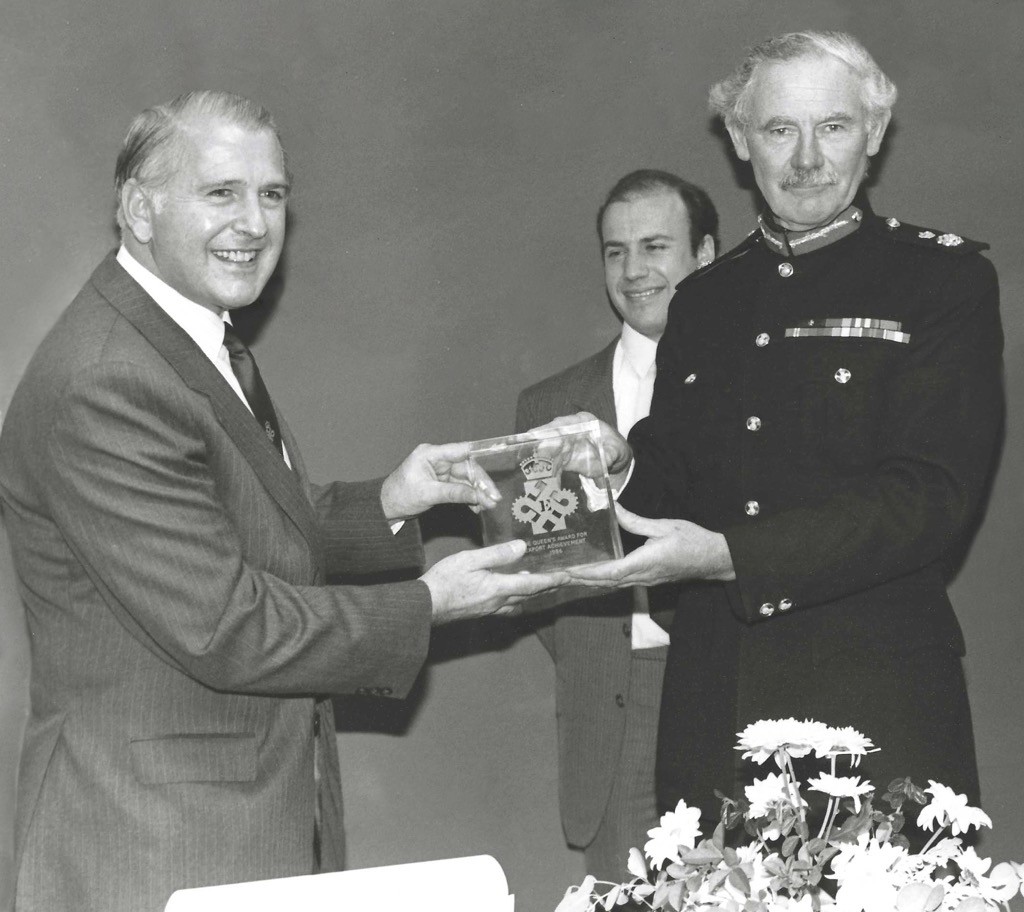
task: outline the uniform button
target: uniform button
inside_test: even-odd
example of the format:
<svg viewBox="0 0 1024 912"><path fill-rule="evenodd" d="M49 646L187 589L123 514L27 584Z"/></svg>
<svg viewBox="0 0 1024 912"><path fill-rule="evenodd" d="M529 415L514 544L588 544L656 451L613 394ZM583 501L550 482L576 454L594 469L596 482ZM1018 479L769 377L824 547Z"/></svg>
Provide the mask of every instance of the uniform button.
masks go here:
<svg viewBox="0 0 1024 912"><path fill-rule="evenodd" d="M625 704L625 700L623 695L620 693L615 695L615 701L616 705L620 708L624 708Z"/></svg>
<svg viewBox="0 0 1024 912"><path fill-rule="evenodd" d="M313 721L313 732L314 736L318 736L320 732L320 720L319 713L315 711Z"/></svg>
<svg viewBox="0 0 1024 912"><path fill-rule="evenodd" d="M751 500L745 503L744 509L747 515L752 517L758 515L760 510L759 503L755 500Z"/></svg>
<svg viewBox="0 0 1024 912"><path fill-rule="evenodd" d="M778 265L778 272L781 277L786 278L790 277L794 271L792 264L788 262L784 262Z"/></svg>
<svg viewBox="0 0 1024 912"><path fill-rule="evenodd" d="M840 368L833 374L836 381L841 384L847 383L851 378L852 374L847 368Z"/></svg>
<svg viewBox="0 0 1024 912"><path fill-rule="evenodd" d="M792 606L792 602L789 598L784 598L779 601L778 606L778 611L783 612L788 611Z"/></svg>
<svg viewBox="0 0 1024 912"><path fill-rule="evenodd" d="M764 617L769 617L773 615L775 611L775 606L771 603L766 602L760 606L759 610L759 614Z"/></svg>
<svg viewBox="0 0 1024 912"><path fill-rule="evenodd" d="M691 384L695 382L697 378L696 373L690 373L684 380L684 384Z"/></svg>
<svg viewBox="0 0 1024 912"><path fill-rule="evenodd" d="M750 431L756 432L761 428L762 422L760 418L756 416L750 416L746 421L746 428Z"/></svg>
<svg viewBox="0 0 1024 912"><path fill-rule="evenodd" d="M631 625L629 621L623 622L622 627L622 631L625 636L630 637L631 635Z"/></svg>
<svg viewBox="0 0 1024 912"><path fill-rule="evenodd" d="M759 347L764 347L768 345L770 340L770 334L763 332L758 334L755 340L755 344Z"/></svg>

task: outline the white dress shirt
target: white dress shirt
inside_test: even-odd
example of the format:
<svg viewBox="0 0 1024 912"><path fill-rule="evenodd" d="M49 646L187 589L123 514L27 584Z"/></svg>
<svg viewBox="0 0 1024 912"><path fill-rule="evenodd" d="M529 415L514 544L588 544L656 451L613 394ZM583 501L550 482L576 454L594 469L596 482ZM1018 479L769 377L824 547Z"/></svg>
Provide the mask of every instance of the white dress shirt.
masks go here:
<svg viewBox="0 0 1024 912"><path fill-rule="evenodd" d="M137 261L122 245L116 256L117 261L125 270L178 326L187 333L228 383L248 410L252 410L231 367L229 354L223 344L225 323L231 324L229 311L219 315L208 308L187 299ZM282 440L282 448L286 464L291 467L290 459Z"/></svg>
<svg viewBox="0 0 1024 912"><path fill-rule="evenodd" d="M613 359L613 375L612 379L618 431L625 437L636 422L649 414L656 371L655 361L657 342L639 333L624 323ZM669 634L652 620L646 608L646 589L638 589L645 609L634 611L632 622L632 649L648 648L669 645Z"/></svg>

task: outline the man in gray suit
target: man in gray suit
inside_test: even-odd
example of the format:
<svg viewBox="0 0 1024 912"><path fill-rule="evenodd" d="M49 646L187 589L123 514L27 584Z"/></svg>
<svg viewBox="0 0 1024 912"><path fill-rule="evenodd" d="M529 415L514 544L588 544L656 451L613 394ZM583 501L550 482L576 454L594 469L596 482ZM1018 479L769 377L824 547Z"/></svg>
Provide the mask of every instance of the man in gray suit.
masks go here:
<svg viewBox="0 0 1024 912"><path fill-rule="evenodd" d="M560 580L557 576L502 575L488 569L519 558L523 543L455 554L409 582L359 586L325 585L332 573L370 573L420 564L422 551L414 516L443 500L490 506L496 491L468 483L467 444L419 447L388 477L364 483L310 484L295 441L273 404L249 353L231 330L229 314L257 298L276 266L284 240L288 177L275 124L259 105L227 93L197 92L142 113L130 127L115 171L122 247L103 261L38 349L12 401L0 443L0 492L32 640L31 708L20 770L16 839L18 912L159 912L174 889L337 869L343 862L339 780L331 702L320 695L351 692L397 697L407 694L425 658L432 624L497 611Z"/></svg>
<svg viewBox="0 0 1024 912"><path fill-rule="evenodd" d="M630 846L642 847L648 829L658 822L653 779L659 705L669 634L650 617L645 589L631 592L611 593L561 607L551 622L537 631L556 665L556 710L558 722L561 815L567 842L585 850L587 871L601 879L620 880ZM521 392L518 402L516 428L523 431L569 413L588 412L618 428L624 437L637 419L647 416L654 380L654 353L666 323L668 304L679 282L715 257L718 215L705 191L665 171L642 170L627 174L613 187L598 212L597 223L608 297L623 322L621 335L600 352Z"/></svg>

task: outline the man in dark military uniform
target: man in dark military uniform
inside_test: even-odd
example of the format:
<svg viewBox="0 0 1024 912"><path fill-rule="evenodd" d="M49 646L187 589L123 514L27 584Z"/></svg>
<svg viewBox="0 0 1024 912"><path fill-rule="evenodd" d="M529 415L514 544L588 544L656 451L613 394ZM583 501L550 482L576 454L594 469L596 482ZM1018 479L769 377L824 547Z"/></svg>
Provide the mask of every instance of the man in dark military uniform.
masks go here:
<svg viewBox="0 0 1024 912"><path fill-rule="evenodd" d="M946 231L921 229L874 215L858 190L887 125L896 90L859 43L840 33L796 33L756 47L734 75L712 89L712 107L723 116L739 158L749 160L767 206L755 231L737 249L680 283L659 348L651 414L629 435L635 461L619 514L623 527L648 539L625 559L577 571L582 582L616 586L680 582L659 726L658 799L665 810L682 798L702 808L702 827L709 833L721 808L713 789L740 796L752 770L740 763L735 734L757 719L795 717L858 728L879 746L856 772L883 790L893 778L908 775L923 787L932 778L979 802L970 715L961 666L965 643L945 590L946 561L958 550L976 517L992 464L1002 416L1001 337L996 276L978 244Z"/></svg>

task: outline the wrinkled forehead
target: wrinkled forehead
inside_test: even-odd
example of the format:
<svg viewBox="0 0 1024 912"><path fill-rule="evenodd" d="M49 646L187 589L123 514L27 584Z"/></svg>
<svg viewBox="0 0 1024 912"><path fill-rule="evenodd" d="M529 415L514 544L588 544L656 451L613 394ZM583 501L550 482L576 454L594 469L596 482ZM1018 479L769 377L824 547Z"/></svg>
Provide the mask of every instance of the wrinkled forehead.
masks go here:
<svg viewBox="0 0 1024 912"><path fill-rule="evenodd" d="M208 172L229 171L241 169L266 174L277 172L284 181L286 171L284 153L277 136L271 128L248 125L224 118L204 116L184 119L178 125L171 143L171 152L179 169Z"/></svg>
<svg viewBox="0 0 1024 912"><path fill-rule="evenodd" d="M797 118L845 114L854 118L865 114L864 93L864 79L844 61L827 54L811 54L787 60L763 61L755 70L750 85L750 119L755 123L777 116Z"/></svg>

